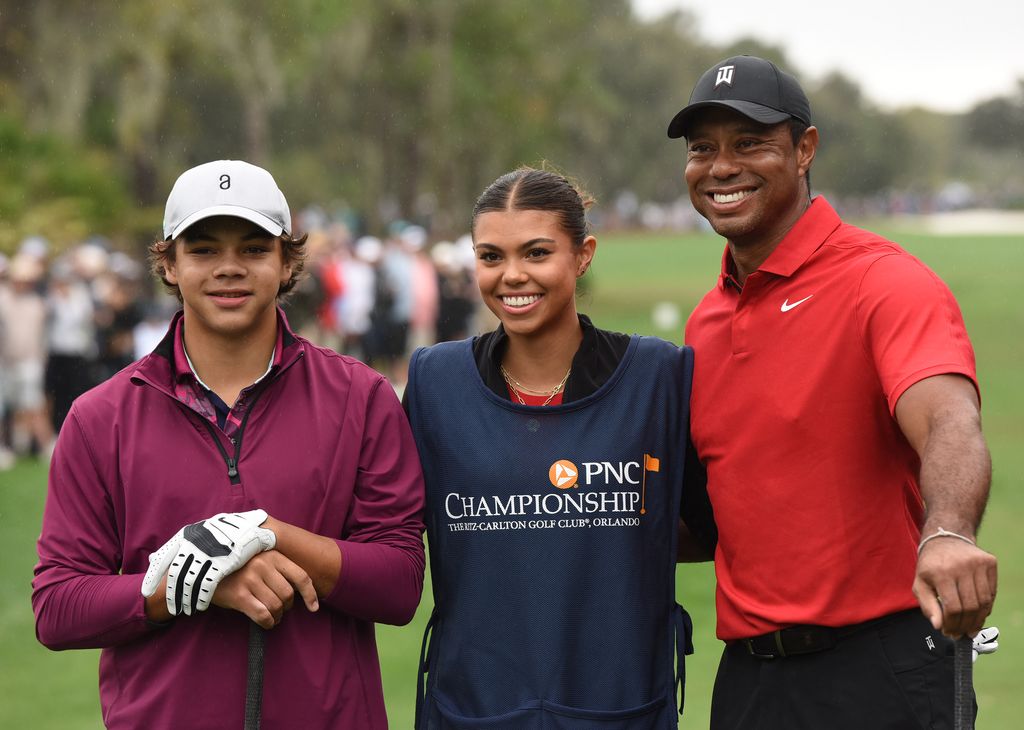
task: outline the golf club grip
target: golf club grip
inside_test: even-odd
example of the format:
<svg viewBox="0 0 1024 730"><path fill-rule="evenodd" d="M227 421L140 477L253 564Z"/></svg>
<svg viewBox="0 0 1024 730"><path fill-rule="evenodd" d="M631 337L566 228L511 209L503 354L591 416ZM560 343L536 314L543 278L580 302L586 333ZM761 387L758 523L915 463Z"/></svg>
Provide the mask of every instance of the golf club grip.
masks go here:
<svg viewBox="0 0 1024 730"><path fill-rule="evenodd" d="M250 622L249 630L244 729L249 730L259 730L261 722L264 664L265 630L254 622Z"/></svg>
<svg viewBox="0 0 1024 730"><path fill-rule="evenodd" d="M973 680L972 641L971 637L964 635L954 643L954 730L974 730L973 695Z"/></svg>

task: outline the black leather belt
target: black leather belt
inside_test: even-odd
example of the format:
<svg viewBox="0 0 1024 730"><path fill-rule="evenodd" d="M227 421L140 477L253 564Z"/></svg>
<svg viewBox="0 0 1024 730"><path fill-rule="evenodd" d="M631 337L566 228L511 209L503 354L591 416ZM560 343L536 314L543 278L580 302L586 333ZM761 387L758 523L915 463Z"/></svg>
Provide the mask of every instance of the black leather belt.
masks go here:
<svg viewBox="0 0 1024 730"><path fill-rule="evenodd" d="M762 635L737 641L736 643L744 647L752 656L763 659L772 659L814 653L832 649L842 637L848 634L853 627L846 627L839 629L829 627L809 625L800 625L786 628Z"/></svg>
<svg viewBox="0 0 1024 730"><path fill-rule="evenodd" d="M902 611L866 621L861 623L838 627L830 627L814 625L796 625L758 636L750 638L728 642L730 646L738 645L744 648L752 656L763 659L772 659L820 652L834 648L839 641L868 627L880 625L892 621L898 621L913 616L919 616L919 610L915 608Z"/></svg>

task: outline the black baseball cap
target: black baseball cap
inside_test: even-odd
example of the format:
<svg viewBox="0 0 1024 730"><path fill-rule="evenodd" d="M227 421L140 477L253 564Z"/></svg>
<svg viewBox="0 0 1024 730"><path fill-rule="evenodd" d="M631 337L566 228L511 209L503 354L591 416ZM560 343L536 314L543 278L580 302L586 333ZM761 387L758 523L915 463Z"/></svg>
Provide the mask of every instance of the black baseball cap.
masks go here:
<svg viewBox="0 0 1024 730"><path fill-rule="evenodd" d="M806 95L796 79L767 60L754 56L742 55L731 57L713 66L702 75L694 87L687 105L675 115L668 128L668 137L673 138L683 137L695 113L701 109L714 106L728 107L762 124L776 124L794 117L807 125L811 124L810 105Z"/></svg>

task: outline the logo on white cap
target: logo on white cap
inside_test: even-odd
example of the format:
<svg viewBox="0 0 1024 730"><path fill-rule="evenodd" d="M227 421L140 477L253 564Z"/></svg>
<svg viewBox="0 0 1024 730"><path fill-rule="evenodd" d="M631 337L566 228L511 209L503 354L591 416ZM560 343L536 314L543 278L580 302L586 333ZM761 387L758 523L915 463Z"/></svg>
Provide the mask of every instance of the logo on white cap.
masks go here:
<svg viewBox="0 0 1024 730"><path fill-rule="evenodd" d="M257 166L238 160L220 160L203 164L184 172L177 180L168 198L165 210L164 225L165 239L175 238L191 225L201 220L216 216L230 216L242 218L256 224L275 236L290 232L291 216L286 200L269 172Z"/></svg>
<svg viewBox="0 0 1024 730"><path fill-rule="evenodd" d="M718 67L716 76L715 89L722 84L732 85L733 77L735 66L733 65Z"/></svg>

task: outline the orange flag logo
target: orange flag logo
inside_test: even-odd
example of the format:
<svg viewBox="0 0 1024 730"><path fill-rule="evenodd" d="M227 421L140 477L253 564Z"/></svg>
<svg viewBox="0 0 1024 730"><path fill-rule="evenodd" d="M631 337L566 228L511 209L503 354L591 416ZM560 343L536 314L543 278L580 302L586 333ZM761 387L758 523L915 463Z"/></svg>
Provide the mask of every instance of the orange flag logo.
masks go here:
<svg viewBox="0 0 1024 730"><path fill-rule="evenodd" d="M660 459L645 453L644 456L644 467L641 492L641 505L640 514L646 514L646 474L649 472L660 472Z"/></svg>

